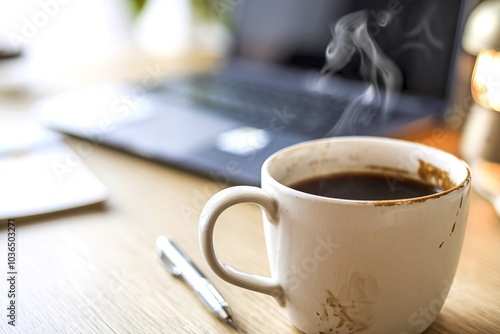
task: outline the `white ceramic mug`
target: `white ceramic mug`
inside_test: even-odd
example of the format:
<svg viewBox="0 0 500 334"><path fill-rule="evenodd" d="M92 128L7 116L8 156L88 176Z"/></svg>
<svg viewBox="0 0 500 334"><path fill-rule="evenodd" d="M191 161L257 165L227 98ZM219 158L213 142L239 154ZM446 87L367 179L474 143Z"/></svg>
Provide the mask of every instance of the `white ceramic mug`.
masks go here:
<svg viewBox="0 0 500 334"><path fill-rule="evenodd" d="M286 309L290 320L297 328L306 333L421 333L432 323L440 311L452 283L459 259L467 220L471 174L467 165L459 159L445 152L420 144L398 140L373 137L339 137L303 143L281 150L267 159L262 168L262 188L242 186L228 188L214 195L207 203L201 215L199 229L202 252L211 269L224 280L241 287L271 295ZM217 257L213 244L213 232L218 216L228 207L243 202L251 202L262 206L267 251L272 277L262 277L237 270ZM445 191L426 196L407 199L372 201L339 199L317 196L292 189L288 185L311 178L343 172L374 172L386 175L388 182L404 182L404 178L422 179L439 187Z"/></svg>

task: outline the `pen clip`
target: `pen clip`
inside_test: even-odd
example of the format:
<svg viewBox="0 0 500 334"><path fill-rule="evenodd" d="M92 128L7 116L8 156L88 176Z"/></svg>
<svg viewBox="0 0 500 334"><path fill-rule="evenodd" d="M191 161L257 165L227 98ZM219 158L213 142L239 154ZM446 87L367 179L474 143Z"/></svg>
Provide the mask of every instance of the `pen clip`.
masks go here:
<svg viewBox="0 0 500 334"><path fill-rule="evenodd" d="M167 240L163 240L162 241L163 237L159 237L156 243L158 256L159 258L165 266L168 272L172 275L177 277L181 276L182 271L172 263L172 262L167 255L163 248L161 244L162 242L167 241L168 243L168 239L164 238Z"/></svg>
<svg viewBox="0 0 500 334"><path fill-rule="evenodd" d="M172 275L177 277L181 275L181 270L173 265L173 263L160 251L159 257L165 266L168 272Z"/></svg>

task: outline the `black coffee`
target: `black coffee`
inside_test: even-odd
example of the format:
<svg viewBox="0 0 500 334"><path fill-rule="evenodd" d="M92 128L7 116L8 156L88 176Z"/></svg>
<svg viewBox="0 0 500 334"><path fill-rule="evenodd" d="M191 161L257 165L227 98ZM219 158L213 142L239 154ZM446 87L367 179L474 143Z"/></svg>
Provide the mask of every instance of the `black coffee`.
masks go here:
<svg viewBox="0 0 500 334"><path fill-rule="evenodd" d="M433 194L442 191L433 185L424 182L398 176L394 176L372 173L342 173L305 180L291 185L290 187L300 191L325 197L354 200L387 200L411 198Z"/></svg>

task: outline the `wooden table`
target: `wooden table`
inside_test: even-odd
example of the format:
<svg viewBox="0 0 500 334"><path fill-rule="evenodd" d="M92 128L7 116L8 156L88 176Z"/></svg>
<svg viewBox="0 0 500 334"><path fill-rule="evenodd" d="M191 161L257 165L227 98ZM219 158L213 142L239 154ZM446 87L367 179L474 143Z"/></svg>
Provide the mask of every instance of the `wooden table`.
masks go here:
<svg viewBox="0 0 500 334"><path fill-rule="evenodd" d="M171 236L188 253L230 303L241 333L298 333L289 323L283 311L271 297L247 291L223 282L210 271L202 258L198 243L197 222L200 211L207 199L224 186L210 180L93 144L91 153L81 157L109 188L111 197L107 203L60 213L16 220L18 249L17 324L15 328L7 325L5 303L0 312L0 332L7 333L235 333L232 329L212 316L183 282L170 276L154 255L156 237L162 235ZM500 333L500 223L490 205L473 193L469 220L461 259L454 283L441 313L426 333ZM265 275L269 275L259 209L251 205L240 205L225 212L216 228L216 245L224 260L244 270ZM456 153L458 138L456 133L438 128L412 135L405 134L405 138L427 143ZM2 272L0 299L6 298L6 250L7 228L3 223L0 227L0 255ZM31 116L22 103L19 111L9 112L0 107L0 119L16 120ZM76 147L79 139L68 139L69 145Z"/></svg>

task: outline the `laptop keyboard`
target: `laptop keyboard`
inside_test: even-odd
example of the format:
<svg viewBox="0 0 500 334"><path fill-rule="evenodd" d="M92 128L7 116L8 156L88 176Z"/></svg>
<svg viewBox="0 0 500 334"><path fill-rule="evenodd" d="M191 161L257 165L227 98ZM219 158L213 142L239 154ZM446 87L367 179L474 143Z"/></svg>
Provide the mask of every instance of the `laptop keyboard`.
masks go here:
<svg viewBox="0 0 500 334"><path fill-rule="evenodd" d="M348 103L333 97L305 91L292 91L262 83L258 83L222 75L198 75L174 81L168 88L173 91L187 95L194 101L216 108L220 112L226 113L243 120L251 125L267 128L285 129L306 134L322 134L327 132L334 126L341 116Z"/></svg>

